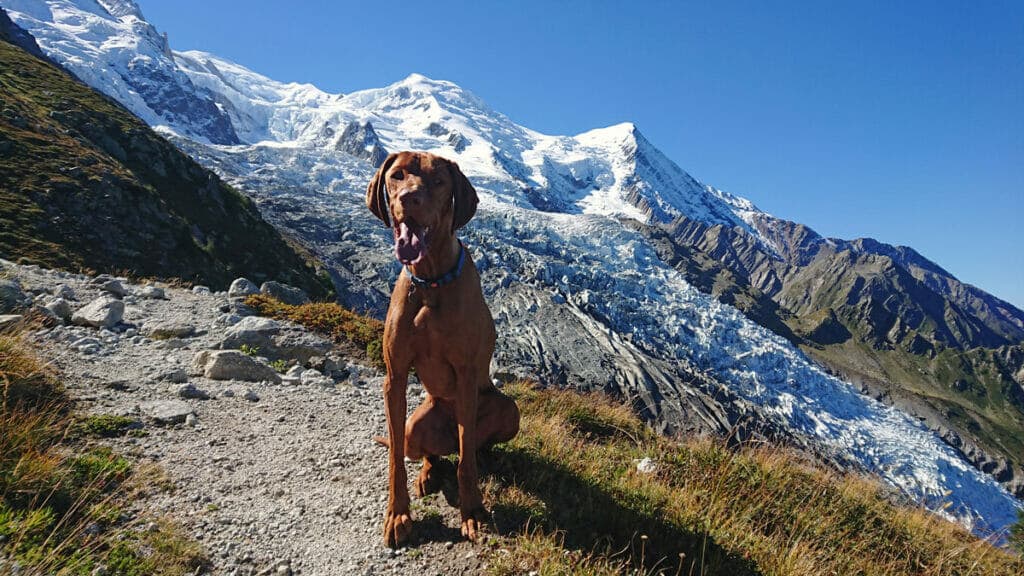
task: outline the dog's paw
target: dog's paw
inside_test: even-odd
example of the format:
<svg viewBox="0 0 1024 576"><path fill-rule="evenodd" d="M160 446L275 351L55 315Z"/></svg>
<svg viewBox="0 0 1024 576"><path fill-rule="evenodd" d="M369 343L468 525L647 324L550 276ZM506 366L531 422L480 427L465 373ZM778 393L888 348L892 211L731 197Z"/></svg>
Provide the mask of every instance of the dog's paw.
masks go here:
<svg viewBox="0 0 1024 576"><path fill-rule="evenodd" d="M408 538L411 532L412 526L412 519L409 513L394 513L390 512L385 515L384 528L384 543L386 547L396 548Z"/></svg>
<svg viewBox="0 0 1024 576"><path fill-rule="evenodd" d="M461 535L471 541L476 541L478 536L482 534L484 526L484 522L488 515L486 510L481 506L467 513L463 513L463 518L461 524Z"/></svg>
<svg viewBox="0 0 1024 576"><path fill-rule="evenodd" d="M452 486L456 486L456 470L454 465L446 459L434 455L425 460L423 467L415 483L416 496L421 498L441 491Z"/></svg>

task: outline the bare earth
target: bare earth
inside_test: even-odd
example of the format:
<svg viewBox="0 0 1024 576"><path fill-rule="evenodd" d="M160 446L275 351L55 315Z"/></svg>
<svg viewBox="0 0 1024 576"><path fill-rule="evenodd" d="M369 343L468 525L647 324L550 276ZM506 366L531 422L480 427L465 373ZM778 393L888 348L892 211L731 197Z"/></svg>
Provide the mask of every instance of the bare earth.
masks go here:
<svg viewBox="0 0 1024 576"><path fill-rule="evenodd" d="M186 382L209 394L209 399L181 398L182 378L198 351L218 348L229 326L227 294L164 287L167 299L141 298L141 287L126 284L124 321L110 330L68 325L30 334L59 370L81 413L129 415L140 419L143 433L109 440L110 444L139 463L154 462L166 472L178 489L150 496L138 506L170 516L206 548L213 563L211 574L297 574L320 575L365 574L477 574L486 568L487 546L463 541L458 532L458 513L437 496L413 504L413 515L417 520L411 544L395 552L382 546L381 523L386 502L386 451L371 439L384 433L381 373L340 357L350 375L328 384L278 384L209 379L189 374ZM86 277L3 263L6 275L18 278L25 292L43 304L62 282L74 292L73 309L80 308L102 294ZM154 401L181 401L192 414L187 423L157 424L151 416ZM144 337L153 326L166 322L194 327L196 335L159 341ZM410 385L410 408L417 406L422 388ZM416 479L419 465L409 464L409 479ZM99 346L82 345L81 338L97 338ZM165 381L176 370L178 383Z"/></svg>

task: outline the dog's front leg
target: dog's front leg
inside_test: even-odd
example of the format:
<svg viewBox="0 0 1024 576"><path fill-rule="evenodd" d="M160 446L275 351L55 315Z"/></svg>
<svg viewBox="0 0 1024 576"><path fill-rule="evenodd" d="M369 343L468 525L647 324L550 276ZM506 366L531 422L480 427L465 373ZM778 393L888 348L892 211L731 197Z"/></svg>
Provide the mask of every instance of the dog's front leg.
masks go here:
<svg viewBox="0 0 1024 576"><path fill-rule="evenodd" d="M405 432L407 404L406 393L408 369L394 372L389 368L384 385L385 412L389 442L389 499L384 521L384 542L386 546L396 547L410 536L412 521L409 508L410 502L407 485L407 475L404 462Z"/></svg>
<svg viewBox="0 0 1024 576"><path fill-rule="evenodd" d="M486 515L478 482L476 455L477 444L476 433L478 395L476 375L469 370L459 370L457 374L458 393L456 406L459 444L459 462L457 470L461 519L461 534L474 542Z"/></svg>

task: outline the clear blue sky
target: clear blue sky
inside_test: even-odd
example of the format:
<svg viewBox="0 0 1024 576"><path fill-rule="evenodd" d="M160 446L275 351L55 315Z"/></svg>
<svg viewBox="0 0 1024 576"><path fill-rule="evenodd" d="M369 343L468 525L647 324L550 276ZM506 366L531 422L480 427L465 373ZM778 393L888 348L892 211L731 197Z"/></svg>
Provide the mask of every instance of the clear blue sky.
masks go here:
<svg viewBox="0 0 1024 576"><path fill-rule="evenodd" d="M390 84L414 72L457 82L521 125L549 134L571 134L630 120L657 146L697 179L744 197L777 216L805 223L824 235L848 238L869 236L888 243L910 245L960 278L1024 308L1024 2L762 2L442 1L423 2L208 0L139 0L143 13L159 30L168 32L172 48L210 51L278 80L308 82L330 92L347 92Z"/></svg>

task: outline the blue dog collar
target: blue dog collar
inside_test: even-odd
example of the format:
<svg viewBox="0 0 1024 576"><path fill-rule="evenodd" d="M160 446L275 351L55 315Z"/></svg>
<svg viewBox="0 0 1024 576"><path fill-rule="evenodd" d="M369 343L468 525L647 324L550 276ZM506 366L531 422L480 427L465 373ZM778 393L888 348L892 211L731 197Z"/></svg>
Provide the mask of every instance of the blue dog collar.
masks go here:
<svg viewBox="0 0 1024 576"><path fill-rule="evenodd" d="M417 288L437 288L454 282L459 276L464 266L466 253L463 244L459 240L459 254L457 262L453 268L443 275L434 279L427 279L421 278L412 274L408 267L403 267L406 274Z"/></svg>

